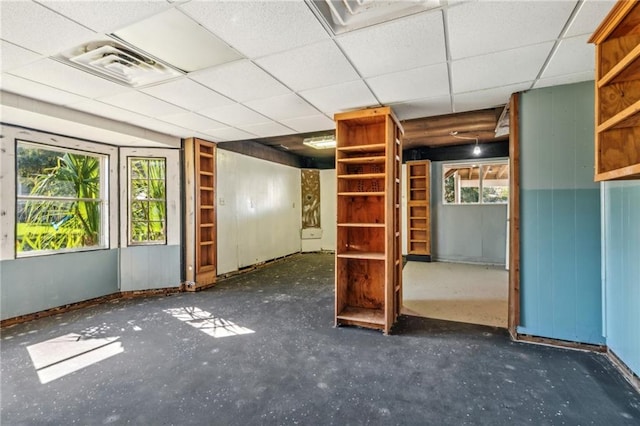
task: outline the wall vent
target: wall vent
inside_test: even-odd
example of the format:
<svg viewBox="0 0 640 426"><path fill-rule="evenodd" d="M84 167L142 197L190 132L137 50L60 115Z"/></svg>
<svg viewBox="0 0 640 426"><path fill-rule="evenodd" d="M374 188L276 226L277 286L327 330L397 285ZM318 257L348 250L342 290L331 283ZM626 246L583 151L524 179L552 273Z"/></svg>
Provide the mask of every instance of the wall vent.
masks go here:
<svg viewBox="0 0 640 426"><path fill-rule="evenodd" d="M130 87L138 88L180 77L183 73L169 66L146 54L113 40L105 40L89 42L61 53L55 58L57 59L99 76Z"/></svg>

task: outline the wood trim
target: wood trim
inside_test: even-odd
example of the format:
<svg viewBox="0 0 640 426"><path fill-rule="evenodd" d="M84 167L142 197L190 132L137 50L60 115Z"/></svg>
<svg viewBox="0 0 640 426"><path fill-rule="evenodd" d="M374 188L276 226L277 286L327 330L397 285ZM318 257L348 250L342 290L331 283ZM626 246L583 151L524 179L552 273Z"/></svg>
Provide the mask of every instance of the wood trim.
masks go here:
<svg viewBox="0 0 640 426"><path fill-rule="evenodd" d="M209 286L216 282L217 270L217 224L216 157L216 143L195 138L195 210L196 214L195 227L195 249L196 255L195 284L187 286L187 291L194 291L199 290L201 286ZM209 194L207 202L203 201L202 195L203 191ZM207 178L207 185L202 184L202 178ZM207 169L203 171L203 163L208 164ZM213 216L208 218L203 216Z"/></svg>
<svg viewBox="0 0 640 426"><path fill-rule="evenodd" d="M510 215L509 222L509 240L510 244L509 249L509 284L508 307L508 329L513 339L517 337L517 327L520 322L520 151L519 128L519 114L520 94L516 93L511 96L510 103L510 124L509 153L510 175L509 208Z"/></svg>
<svg viewBox="0 0 640 426"><path fill-rule="evenodd" d="M577 342L543 337L521 334L516 334L515 339L517 341L528 343L552 346L570 349L588 351L593 352L606 353L608 348L604 345L597 345Z"/></svg>
<svg viewBox="0 0 640 426"><path fill-rule="evenodd" d="M594 43L598 44L605 40L616 28L619 23L631 10L637 3L635 0L619 0L613 7L595 31L588 41L590 43Z"/></svg>
<svg viewBox="0 0 640 426"><path fill-rule="evenodd" d="M606 353L607 356L612 363L621 373L626 380L640 393L640 377L635 373L609 348L607 348Z"/></svg>

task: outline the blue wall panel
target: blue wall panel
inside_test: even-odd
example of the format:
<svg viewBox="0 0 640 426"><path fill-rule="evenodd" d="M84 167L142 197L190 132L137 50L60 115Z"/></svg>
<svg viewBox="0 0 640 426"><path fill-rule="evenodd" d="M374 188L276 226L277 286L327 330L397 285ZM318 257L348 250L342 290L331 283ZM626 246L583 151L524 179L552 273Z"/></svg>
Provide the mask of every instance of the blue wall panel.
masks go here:
<svg viewBox="0 0 640 426"><path fill-rule="evenodd" d="M598 185L593 182L593 82L576 84L535 90L523 94L521 98L520 120L521 172L521 313L519 333L603 345L600 268L600 193Z"/></svg>
<svg viewBox="0 0 640 426"><path fill-rule="evenodd" d="M0 319L10 318L114 293L118 291L118 265L117 250L99 250L93 251L41 256L2 261L0 271Z"/></svg>
<svg viewBox="0 0 640 426"><path fill-rule="evenodd" d="M637 374L640 375L640 181L632 182L608 182L603 184L603 245L605 296L605 315L607 346Z"/></svg>

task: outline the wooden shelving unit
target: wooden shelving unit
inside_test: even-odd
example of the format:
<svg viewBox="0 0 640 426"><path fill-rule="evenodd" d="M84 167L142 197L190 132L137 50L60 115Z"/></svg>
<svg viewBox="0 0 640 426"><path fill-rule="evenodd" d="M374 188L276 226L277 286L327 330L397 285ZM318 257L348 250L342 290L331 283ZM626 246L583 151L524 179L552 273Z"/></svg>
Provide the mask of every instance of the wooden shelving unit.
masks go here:
<svg viewBox="0 0 640 426"><path fill-rule="evenodd" d="M192 224L187 224L186 234L187 280L186 291L196 291L215 285L217 274L217 243L215 175L216 147L214 143L195 138L186 140L185 146L186 174L186 184L187 202L189 210L185 216L195 218Z"/></svg>
<svg viewBox="0 0 640 426"><path fill-rule="evenodd" d="M430 160L423 160L406 162L407 172L407 251L410 260L431 261L431 255L430 186Z"/></svg>
<svg viewBox="0 0 640 426"><path fill-rule="evenodd" d="M640 4L635 1L619 0L589 40L596 45L595 150L595 181L623 179L640 179Z"/></svg>
<svg viewBox="0 0 640 426"><path fill-rule="evenodd" d="M338 201L337 208L336 291L336 325L354 325L382 330L385 334L389 332L399 313L402 299L401 288L402 268L400 238L400 195L401 127L389 107L385 107L339 114L335 115L337 140L336 159Z"/></svg>

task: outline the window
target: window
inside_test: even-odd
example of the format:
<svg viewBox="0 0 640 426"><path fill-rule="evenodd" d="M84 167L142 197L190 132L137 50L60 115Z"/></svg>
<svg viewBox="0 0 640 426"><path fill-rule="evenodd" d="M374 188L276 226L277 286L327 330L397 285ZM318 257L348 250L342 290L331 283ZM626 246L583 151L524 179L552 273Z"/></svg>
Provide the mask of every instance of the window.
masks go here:
<svg viewBox="0 0 640 426"><path fill-rule="evenodd" d="M166 159L162 158L129 158L129 245L154 244L166 244L166 183L165 179Z"/></svg>
<svg viewBox="0 0 640 426"><path fill-rule="evenodd" d="M107 157L103 155L70 150L18 140L16 150L17 173L16 186L16 252L18 257L27 255L100 248L106 247L108 231L107 218L108 206L105 175Z"/></svg>
<svg viewBox="0 0 640 426"><path fill-rule="evenodd" d="M486 204L507 203L509 192L509 167L507 159L488 162L478 163L443 163L443 204Z"/></svg>

